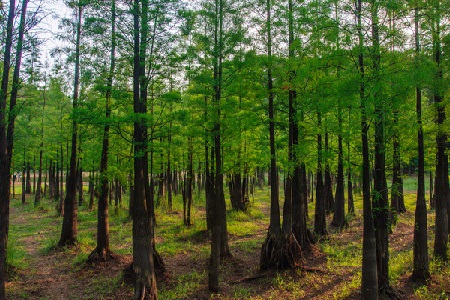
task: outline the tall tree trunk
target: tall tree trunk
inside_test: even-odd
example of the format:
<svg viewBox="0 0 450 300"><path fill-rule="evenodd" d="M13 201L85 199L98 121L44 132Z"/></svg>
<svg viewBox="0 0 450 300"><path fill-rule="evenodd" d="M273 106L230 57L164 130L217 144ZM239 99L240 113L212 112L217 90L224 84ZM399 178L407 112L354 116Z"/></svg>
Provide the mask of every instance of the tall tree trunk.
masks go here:
<svg viewBox="0 0 450 300"><path fill-rule="evenodd" d="M171 148L172 138L171 134L172 128L172 122L170 122L169 126L169 130L167 154L167 168L166 177L167 179L166 184L167 182L168 208L170 212L172 209L173 203L172 205L173 197L173 185L171 163Z"/></svg>
<svg viewBox="0 0 450 300"><path fill-rule="evenodd" d="M54 177L55 175L54 182L54 201L57 203L59 203L60 195L60 190L59 183L60 185L59 178L59 166L58 159L55 164L54 171ZM57 155L58 157L58 152Z"/></svg>
<svg viewBox="0 0 450 300"><path fill-rule="evenodd" d="M404 203L403 186L402 172L401 167L400 144L400 139L398 135L398 117L399 111L395 109L394 114L394 128L395 132L392 138L393 140L393 173L392 177L391 198L391 209L397 213L401 213L406 212L406 208Z"/></svg>
<svg viewBox="0 0 450 300"><path fill-rule="evenodd" d="M336 192L334 211L333 219L331 224L339 228L343 228L346 224L345 215L345 209L344 205L345 201L344 194L344 178L343 155L342 134L340 130L338 137L338 164ZM340 107L339 110L339 127L341 128L342 124L342 120L340 116Z"/></svg>
<svg viewBox="0 0 450 300"><path fill-rule="evenodd" d="M223 39L223 19L224 15L223 8L224 5L223 0L215 0L215 13L214 36L214 52L213 57L214 71L213 69L214 83L213 87L214 93L213 102L215 111L214 120L214 158L215 162L214 169L214 195L212 208L213 214L213 227L220 227L220 256L223 257L231 255L228 243L226 216L226 208L224 194L223 181L222 158L221 124L221 115L220 104L222 95L223 75L222 65L224 44ZM216 259L212 257L215 253L211 251L211 260Z"/></svg>
<svg viewBox="0 0 450 300"><path fill-rule="evenodd" d="M323 182L322 149L322 135L320 132L317 136L318 152L316 188L316 200L315 211L314 232L317 236L321 237L327 235L326 222L325 199L325 187ZM317 111L318 119L318 127L321 128L321 113Z"/></svg>
<svg viewBox="0 0 450 300"><path fill-rule="evenodd" d="M113 83L115 69L116 43L116 0L111 0L111 41L110 62L108 78L107 79L105 99L105 123L103 129L102 151L100 165L100 193L98 201L97 222L97 245L91 254L91 258L96 256L104 259L110 256L109 231L109 218L108 201L109 185L107 172L108 172L109 144L111 109L111 103ZM91 199L93 203L93 173L90 179L90 186L92 181Z"/></svg>
<svg viewBox="0 0 450 300"><path fill-rule="evenodd" d="M70 168L66 185L66 195L64 201L64 216L60 239L58 243L59 246L73 245L76 243L77 235L77 217L78 211L76 198L77 168L77 144L78 126L76 120L73 118L72 125L72 140L70 162ZM78 21L77 19L76 42L75 65L75 73L73 97L73 110L76 110L78 106L80 74L80 51L81 29L82 15L83 7L80 0L77 5L77 13Z"/></svg>
<svg viewBox="0 0 450 300"><path fill-rule="evenodd" d="M22 205L26 204L26 162L25 160L26 156L26 152L24 149L24 154L22 170L22 179L21 177L22 185L22 193L21 197Z"/></svg>
<svg viewBox="0 0 450 300"><path fill-rule="evenodd" d="M286 198L284 207L288 212L286 215L283 211L283 229L288 247L291 251L291 257L293 264L298 265L302 258L302 250L308 249L310 245L306 221L305 203L307 203L306 190L303 174L302 164L298 155L299 141L299 129L298 122L299 114L297 108L297 93L294 87L296 74L294 69L289 69L289 78L290 86L288 98L289 98L289 151L288 155L292 168L289 173L290 177L290 199ZM288 0L288 22L289 60L295 61L294 42L295 38L294 33L294 20L293 13L294 13L293 0ZM284 222L285 216L291 219L289 222Z"/></svg>
<svg viewBox="0 0 450 300"><path fill-rule="evenodd" d="M439 1L436 1L436 15L434 20L433 41L434 60L437 70L435 76L435 84L433 92L433 99L436 107L437 113L436 123L438 130L436 138L437 149L436 180L435 184L436 198L435 238L434 243L434 255L446 261L448 260L448 219L447 208L449 193L448 168L447 137L445 126L446 117L445 110L444 98L440 90L440 86L443 80L443 73L441 63L442 50L440 36L441 31L440 16L441 10Z"/></svg>
<svg viewBox="0 0 450 300"><path fill-rule="evenodd" d="M348 209L347 211L349 215L354 215L355 213L354 201L353 194L353 188L352 173L350 169L350 167L347 173L347 189L348 205Z"/></svg>
<svg viewBox="0 0 450 300"><path fill-rule="evenodd" d="M60 143L60 154L61 158L60 173L60 183L59 202L58 200L59 203L57 207L57 212L59 216L65 215L64 214L64 168L64 155L62 143Z"/></svg>
<svg viewBox="0 0 450 300"><path fill-rule="evenodd" d="M430 207L431 209L435 209L436 207L435 199L434 186L433 173L430 169L429 176L430 189L429 191L430 203Z"/></svg>
<svg viewBox="0 0 450 300"><path fill-rule="evenodd" d="M0 183L1 181L0 188L0 299L6 299L5 283L6 273L6 255L9 225L10 186L10 159L11 153L8 153L8 143L7 129L8 119L6 112L10 64L12 43L13 43L12 39L15 11L15 0L10 0L9 12L6 27L6 36L4 53L3 58L3 70L0 94Z"/></svg>
<svg viewBox="0 0 450 300"><path fill-rule="evenodd" d="M35 194L36 192L36 154L33 154L33 189L32 193Z"/></svg>
<svg viewBox="0 0 450 300"><path fill-rule="evenodd" d="M428 251L427 216L427 209L425 197L425 170L424 147L424 139L422 121L422 92L420 86L416 85L416 114L418 126L418 182L417 197L415 213L414 240L413 245L414 259L412 276L411 277L413 281L424 283L430 278ZM419 11L418 7L415 7L415 37L416 65L418 62L420 52L419 29Z"/></svg>
<svg viewBox="0 0 450 300"><path fill-rule="evenodd" d="M346 224L345 215L345 207L344 184L344 164L343 141L343 125L342 108L341 99L342 98L338 97L338 139L338 164L336 184L336 189L334 210L334 214L333 219L331 224L339 228L343 228ZM338 1L336 0L334 4L335 10L335 17L337 22L339 23L338 5ZM340 51L340 41L339 30L336 39L336 47L337 51ZM337 71L337 78L340 78L340 68L338 65Z"/></svg>
<svg viewBox="0 0 450 300"><path fill-rule="evenodd" d="M268 103L269 125L270 162L270 180L271 192L270 215L270 222L266 238L261 248L260 265L260 270L273 269L284 269L293 267L295 262L292 258L289 247L291 240L286 240L285 236L282 231L280 220L281 220L279 202L279 193L278 172L276 159L275 136L275 122L274 117L275 111L274 102L275 96L273 88L272 67L272 38L271 25L272 21L271 14L272 10L271 5L271 0L266 0L266 14L267 50L268 65L267 68L267 83Z"/></svg>
<svg viewBox="0 0 450 300"><path fill-rule="evenodd" d="M84 201L83 182L83 173L82 164L81 151L81 147L80 147L80 154L78 159L77 176L77 181L78 201L78 206L82 206ZM78 144L81 146L81 144L81 143ZM81 142L81 137L80 140Z"/></svg>
<svg viewBox="0 0 450 300"><path fill-rule="evenodd" d="M183 196L184 210L183 216L185 226L191 226L191 210L193 199L193 181L194 177L193 166L193 146L192 139L190 136L188 139L188 168L185 181L184 188Z"/></svg>
<svg viewBox="0 0 450 300"><path fill-rule="evenodd" d="M373 75L372 82L374 87L373 97L375 105L375 135L374 140L375 144L374 181L373 204L374 208L374 220L377 245L377 259L378 287L380 292L383 293L389 288L388 265L389 258L388 245L389 222L390 218L389 214L388 191L386 180L385 165L385 137L384 133L385 129L384 117L385 113L384 101L380 86L381 85L380 60L380 45L378 11L379 8L377 0L371 0L372 51Z"/></svg>
<svg viewBox="0 0 450 300"><path fill-rule="evenodd" d="M334 211L334 200L332 183L331 174L331 170L328 157L328 154L330 150L329 147L329 135L327 131L325 134L325 153L327 153L324 158L325 162L325 169L324 176L325 180L324 183L324 191L325 209L326 213L333 213Z"/></svg>
<svg viewBox="0 0 450 300"><path fill-rule="evenodd" d="M31 194L31 165L29 161L27 162L26 173L26 192L27 194ZM24 180L25 178L25 173L24 175Z"/></svg>
<svg viewBox="0 0 450 300"><path fill-rule="evenodd" d="M362 0L357 0L356 5L357 30L359 45L358 49L358 69L360 77L360 90L361 124L362 154L363 158L362 173L363 207L363 221L364 225L363 232L362 274L361 293L361 299L378 299L377 259L375 230L370 197L370 169L369 150L368 137L369 125L367 120L365 86L366 80L365 75L364 52L364 37L362 29Z"/></svg>
<svg viewBox="0 0 450 300"><path fill-rule="evenodd" d="M41 137L40 135L41 140L39 150L39 164L38 175L37 188L35 196L34 206L37 207L40 205L40 202L42 194L42 179L43 159L44 137L44 121L45 109L46 101L45 88L44 86L43 97L43 103L41 121Z"/></svg>
<svg viewBox="0 0 450 300"><path fill-rule="evenodd" d="M214 179L212 168L213 162L213 155L210 162L210 148L209 143L210 137L209 130L206 130L205 135L204 147L205 153L205 192L206 220L207 230L213 230L212 224L213 220L212 209L211 210L213 198L213 177ZM208 102L206 96L204 100L205 106L204 110L205 116L205 120L204 118L205 125L208 120Z"/></svg>
<svg viewBox="0 0 450 300"><path fill-rule="evenodd" d="M133 136L134 144L134 186L133 209L133 224L132 228L133 240L133 269L136 275L134 299L157 299L157 290L154 265L153 249L152 245L154 233L154 219L152 216L152 207L148 205L147 197L146 184L145 164L147 163L145 157L147 138L145 115L147 113L146 98L142 98L142 89L147 87L140 86L144 80L145 76L145 52L147 44L148 26L148 0L142 0L142 12L140 8L140 0L134 0L133 14L134 22L134 49L133 72L133 94L135 119ZM142 19L141 27L139 20L140 15Z"/></svg>

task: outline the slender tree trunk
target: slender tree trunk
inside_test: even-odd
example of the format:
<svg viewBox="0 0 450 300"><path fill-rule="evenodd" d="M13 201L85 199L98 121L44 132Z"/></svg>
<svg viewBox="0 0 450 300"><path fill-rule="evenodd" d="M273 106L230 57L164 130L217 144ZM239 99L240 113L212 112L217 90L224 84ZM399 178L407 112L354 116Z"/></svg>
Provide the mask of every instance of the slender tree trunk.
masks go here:
<svg viewBox="0 0 450 300"><path fill-rule="evenodd" d="M334 200L332 183L331 174L331 169L329 163L328 154L324 157L325 162L325 166L324 179L325 177L324 186L324 191L325 209L326 213L333 213L334 211ZM325 153L329 153L330 149L329 148L329 135L327 131L325 134Z"/></svg>
<svg viewBox="0 0 450 300"><path fill-rule="evenodd" d="M317 236L321 237L327 235L326 223L325 200L325 192L324 194L325 189L323 181L322 152L322 135L320 132L317 137L318 150L317 173L316 178L317 176L316 183L316 198L315 213L314 232ZM320 112L317 112L318 116L318 127L321 128L321 116Z"/></svg>
<svg viewBox="0 0 450 300"><path fill-rule="evenodd" d="M22 181L22 196L21 194L22 205L26 204L26 170L25 156L24 154L24 158L22 174L23 175L21 179Z"/></svg>
<svg viewBox="0 0 450 300"><path fill-rule="evenodd" d="M6 299L5 283L6 279L6 255L9 226L10 185L10 167L11 153L9 153L7 130L8 118L6 112L7 102L8 86L10 66L13 28L14 24L15 8L15 0L10 0L9 12L6 27L6 36L3 60L3 70L0 94L0 183L1 181L0 188L0 299Z"/></svg>
<svg viewBox="0 0 450 300"><path fill-rule="evenodd" d="M338 97L338 164L336 184L335 204L334 209L334 214L333 219L331 224L339 228L343 228L346 224L345 215L345 207L344 184L344 164L343 141L343 125L342 108L341 99L342 98ZM335 17L337 22L339 22L338 5L338 1L336 0L334 4L335 4ZM338 33L336 37L336 47L339 52L340 50L340 38ZM340 69L338 66L337 71L337 78L340 78Z"/></svg>
<svg viewBox="0 0 450 300"><path fill-rule="evenodd" d="M84 201L83 182L83 178L82 159L80 158L78 159L77 176L77 181L78 199L78 206L82 206ZM78 156L81 156L81 148L80 151L80 155ZM82 144L80 143L79 143L80 145Z"/></svg>
<svg viewBox="0 0 450 300"><path fill-rule="evenodd" d="M205 153L205 195L206 201L205 199L206 213L206 224L209 231L213 230L212 224L213 220L212 209L211 210L213 198L213 176L212 165L213 155L210 162L210 155L209 157L210 152L209 141L209 130L206 130L205 137L204 145ZM205 125L208 120L208 104L207 97L205 97L204 102L205 102L205 106L204 110L205 114Z"/></svg>
<svg viewBox="0 0 450 300"><path fill-rule="evenodd" d="M343 228L346 224L345 215L345 209L344 205L345 201L344 194L344 177L343 156L343 152L342 137L341 132L338 137L338 166L336 192L334 212L333 220L331 224L339 228ZM342 120L339 115L339 127L341 125Z"/></svg>
<svg viewBox="0 0 450 300"><path fill-rule="evenodd" d="M402 213L406 211L406 208L404 203L403 188L403 183L401 166L400 145L400 139L398 135L398 117L399 111L395 109L394 114L394 128L395 132L392 138L393 140L393 173L392 177L391 198L391 209L397 213Z"/></svg>
<svg viewBox="0 0 450 300"><path fill-rule="evenodd" d="M224 42L223 39L223 19L224 15L223 8L224 5L223 0L215 0L214 49L213 61L214 67L213 75L214 77L214 84L213 88L214 92L214 107L215 111L214 122L214 150L215 168L214 181L213 218L213 228L217 226L220 227L220 256L223 257L231 255L228 243L225 200L224 195L223 181L222 160L221 121L221 115L220 104L222 95L223 75L222 67ZM210 255L214 255L213 251Z"/></svg>
<svg viewBox="0 0 450 300"><path fill-rule="evenodd" d="M41 140L39 150L39 164L38 175L37 188L35 196L34 206L36 207L40 205L41 198L42 194L42 180L43 158L44 136L44 122L45 108L46 102L45 89L43 92L43 103L41 121L41 137L40 135Z"/></svg>
<svg viewBox="0 0 450 300"><path fill-rule="evenodd" d="M76 197L77 169L77 144L78 126L75 118L72 122L72 140L70 162L70 168L66 185L66 196L64 202L64 216L60 239L58 243L59 246L73 245L76 243L78 226L77 221L77 217L78 211ZM78 106L80 71L80 43L81 37L82 7L81 1L79 1L77 7L77 18L78 16L77 25L76 43L75 64L75 73L73 97L73 110L76 110Z"/></svg>
<svg viewBox="0 0 450 300"><path fill-rule="evenodd" d="M173 197L173 182L172 178L171 159L171 145L172 139L171 134L172 122L170 122L169 127L168 145L167 160L167 168L166 177L167 179L166 184L167 182L168 208L170 212L172 209L173 203L172 205Z"/></svg>
<svg viewBox="0 0 450 300"><path fill-rule="evenodd" d="M103 130L103 134L102 151L100 165L100 193L98 201L97 222L97 245L91 254L91 258L96 256L105 259L110 256L109 233L109 216L108 201L109 185L107 171L108 173L109 144L111 109L111 103L113 83L115 68L116 42L116 0L111 0L111 44L110 59L109 74L107 80L107 86L105 97L105 122ZM93 193L94 189L93 184L93 173L90 182L92 181L91 194L92 203L93 201Z"/></svg>
<svg viewBox="0 0 450 300"><path fill-rule="evenodd" d="M193 181L194 177L193 166L193 146L192 139L190 136L188 139L188 168L185 181L183 197L184 199L184 226L192 226L191 219L191 210L193 199Z"/></svg>
<svg viewBox="0 0 450 300"><path fill-rule="evenodd" d="M434 186L433 173L430 169L429 175L429 179L430 185L429 195L430 199L429 198L430 204L430 208L435 210L436 206L434 194Z"/></svg>
<svg viewBox="0 0 450 300"><path fill-rule="evenodd" d="M370 197L370 169L369 150L368 137L369 125L367 120L365 83L366 81L365 75L364 52L364 38L362 28L362 0L357 0L356 11L358 38L359 42L358 65L358 69L360 77L361 127L362 151L363 164L362 173L363 207L363 220L364 218L363 239L362 270L361 299L378 299L377 259L375 230Z"/></svg>
<svg viewBox="0 0 450 300"><path fill-rule="evenodd" d="M306 192L306 186L304 181L302 165L298 154L299 142L299 128L298 124L299 114L297 108L297 93L294 87L296 74L294 69L290 69L288 74L290 83L289 96L289 151L288 155L292 168L289 173L288 179L290 179L290 200L285 196L285 203L283 213L283 230L288 247L291 250L290 253L293 265L299 265L302 258L302 250L308 249L310 245L306 221L306 213L305 209L307 201ZM294 43L295 38L294 33L294 21L293 14L294 10L293 1L289 0L288 5L289 16L288 21L289 58L292 62L295 60ZM285 222L285 216L291 221ZM285 215L285 209L287 212Z"/></svg>
<svg viewBox="0 0 450 300"><path fill-rule="evenodd" d="M414 259L413 272L411 277L413 281L424 283L430 278L429 266L428 249L427 216L427 209L425 197L425 178L424 139L422 121L422 92L420 86L416 85L416 114L418 126L418 182L417 199L415 213L414 240L413 244ZM420 52L419 33L419 8L415 6L415 44L416 58L418 61Z"/></svg>
<svg viewBox="0 0 450 300"><path fill-rule="evenodd" d="M443 79L443 73L441 63L442 50L440 36L441 27L440 20L440 15L441 11L439 1L436 1L436 12L433 37L434 60L437 70L435 76L435 84L433 94L433 99L436 107L437 113L436 123L438 130L436 138L437 150L436 178L435 186L436 196L435 194L436 209L435 228L434 255L446 261L448 260L448 219L447 208L449 193L448 168L447 139L446 129L444 128L446 119L444 98L439 89Z"/></svg>
<svg viewBox="0 0 450 300"><path fill-rule="evenodd" d="M32 193L35 194L36 192L36 154L34 154L33 157L33 189Z"/></svg>
<svg viewBox="0 0 450 300"><path fill-rule="evenodd" d="M65 201L64 194L64 155L62 143L60 143L60 154L61 158L60 173L60 191L59 204L57 210L59 216L65 215L64 214L64 199Z"/></svg>
<svg viewBox="0 0 450 300"><path fill-rule="evenodd" d="M385 115L384 99L380 87L381 82L380 65L380 45L378 17L378 5L377 0L372 0L371 5L372 33L372 44L373 76L372 81L375 90L373 94L375 105L375 135L374 140L375 144L374 181L374 187L373 200L375 229L377 244L377 259L378 287L380 292L383 293L389 288L388 265L389 258L388 245L389 222L390 218L389 214L388 191L386 180L385 165L385 125L384 121Z"/></svg>
<svg viewBox="0 0 450 300"><path fill-rule="evenodd" d="M260 270L273 269L285 269L295 266L296 260L291 258L301 255L301 253L295 253L290 251L289 247L294 241L295 237L291 234L288 240L282 231L280 220L281 220L279 202L279 193L278 172L276 160L275 135L275 122L274 115L275 111L274 102L275 96L273 88L272 67L272 43L271 24L272 20L271 15L272 11L271 4L271 0L266 0L266 9L267 55L268 60L267 73L268 111L269 117L269 133L270 155L270 179L271 193L270 216L270 222L266 238L262 246L260 260Z"/></svg>
<svg viewBox="0 0 450 300"><path fill-rule="evenodd" d="M142 83L146 83L145 76L145 51L147 47L148 29L148 0L142 0L142 12L140 9L140 0L134 0L134 9L133 13L134 21L134 48L133 81L134 112L136 115L133 137L134 143L134 185L133 210L133 224L132 228L133 238L133 269L136 275L134 299L157 299L157 290L154 263L154 255L152 246L154 233L154 219L152 215L152 202L149 207L148 199L149 195L146 187L149 174L145 172L148 161L145 157L147 149L147 134L145 116L147 112L146 94L142 90L147 89L147 85L142 86ZM140 27L139 16L141 16L142 22Z"/></svg>
<svg viewBox="0 0 450 300"><path fill-rule="evenodd" d="M27 162L26 175L26 192L27 194L31 194L31 165L29 161ZM25 174L24 175L25 177Z"/></svg>

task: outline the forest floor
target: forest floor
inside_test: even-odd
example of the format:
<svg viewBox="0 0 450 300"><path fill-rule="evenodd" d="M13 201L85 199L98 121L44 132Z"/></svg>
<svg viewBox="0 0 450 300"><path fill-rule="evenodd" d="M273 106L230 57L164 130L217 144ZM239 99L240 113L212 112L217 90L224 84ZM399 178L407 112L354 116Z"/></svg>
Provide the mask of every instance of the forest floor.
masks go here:
<svg viewBox="0 0 450 300"><path fill-rule="evenodd" d="M329 226L329 237L315 245L310 252L305 254L303 266L295 270L263 273L258 272L260 249L266 234L269 208L267 191L258 191L253 199L248 213L228 212L229 240L232 256L223 261L220 268L220 294L210 294L207 284L207 271L209 252L209 236L204 230L204 209L199 205L194 212L194 225L188 228L182 225L182 205L175 200L173 211L160 206L157 213L156 243L166 265L166 272L158 276L158 287L159 299L359 299L361 275L362 220L360 210L356 217L349 218L349 227L341 231ZM110 210L111 247L115 254L113 259L95 264L87 263L87 257L95 246L96 210L90 211L85 206L79 207L79 244L75 247L55 250L60 231L62 218L56 216L53 203L46 199L39 208L34 208L31 197L26 205L20 205L20 195L11 201L10 235L8 247L8 260L11 265L7 280L7 299L132 299L134 286L124 281L123 271L131 262L131 226L126 209ZM413 286L409 280L412 269L412 250L414 207L415 196L411 193L406 199L408 212L400 215L390 237L390 282L399 299L448 299L450 295L450 267L437 261L431 260L432 279L427 286ZM430 256L431 252L434 213L430 211L428 217L430 229ZM313 211L310 207L310 217Z"/></svg>

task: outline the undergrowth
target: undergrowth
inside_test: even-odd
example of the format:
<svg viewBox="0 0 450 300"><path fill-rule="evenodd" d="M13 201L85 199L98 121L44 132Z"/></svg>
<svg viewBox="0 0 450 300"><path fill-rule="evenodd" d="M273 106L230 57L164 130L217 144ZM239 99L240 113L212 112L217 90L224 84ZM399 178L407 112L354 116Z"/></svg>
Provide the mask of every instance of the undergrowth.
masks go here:
<svg viewBox="0 0 450 300"><path fill-rule="evenodd" d="M229 283L255 274L258 268L259 253L269 225L269 194L266 190L259 190L253 195L247 212L232 211L228 202L227 217L230 245L234 258L230 261L224 261L220 276L222 290L220 294L214 295L215 299L300 299L306 297L321 299L337 299L356 298L359 292L361 277L362 236L361 199L359 195L355 195L356 216L347 217L350 227L337 231L330 228L330 237L317 245L325 259L312 266L317 272L297 270L290 272L280 272L247 282ZM88 273L80 276L92 276L84 294L95 294L97 299L110 298L119 291L129 291L131 287L124 287L119 274L105 280L96 279L86 271L85 263L90 252L95 248L96 242L97 211L84 206L79 207L78 218L79 222L78 245L74 248L56 249L63 218L57 216L54 202L43 199L39 208L34 207L30 198L27 205L22 205L19 196L11 201L12 213L7 258L9 264L25 273L38 273L34 266L34 261L49 259L54 251L60 251L67 262L68 272ZM173 200L173 206L170 210L164 198L156 209L156 225L155 232L157 249L165 261L169 262L168 277L159 282L159 299L193 299L199 294L203 297L212 297L207 290L207 265L210 248L210 237L206 229L204 201L202 195L196 195L192 212L192 226L187 227L183 225L183 208L181 195L176 195ZM118 255L131 256L132 252L131 222L128 216L128 200L125 196L123 202L117 210L110 208L110 238L111 250ZM430 270L434 277L429 285L414 287L413 294L420 299L448 299L450 268L448 264L431 259ZM412 269L412 243L407 240L405 247L395 247L395 242L390 244L390 282L394 288L399 286L401 280L411 275ZM414 225L415 194L405 194L407 213L399 215L397 226L401 223L409 228ZM11 299L26 299L21 296L32 293L14 288L14 281L9 289ZM308 226L312 227L314 218L314 203L308 203L309 217ZM430 259L432 255L433 231L430 229L429 243ZM434 225L434 212L429 212L429 226ZM414 184L411 179L407 182L407 188L412 188ZM35 254L30 254L30 243ZM182 267L176 262L181 262L187 267Z"/></svg>

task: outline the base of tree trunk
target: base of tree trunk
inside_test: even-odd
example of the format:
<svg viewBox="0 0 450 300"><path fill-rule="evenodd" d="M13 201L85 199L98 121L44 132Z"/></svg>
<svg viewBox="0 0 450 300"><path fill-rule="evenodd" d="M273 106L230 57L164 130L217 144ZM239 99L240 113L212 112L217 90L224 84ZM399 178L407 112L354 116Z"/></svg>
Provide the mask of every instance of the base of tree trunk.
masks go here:
<svg viewBox="0 0 450 300"><path fill-rule="evenodd" d="M161 256L157 253L155 249L154 250L154 257L153 255L154 262L155 274L156 276L160 276L164 275L165 271L166 271L165 264ZM132 263L126 267L123 272L124 279L123 277L123 279L125 283L134 284L136 279L135 278L135 274L133 268L133 263Z"/></svg>
<svg viewBox="0 0 450 300"><path fill-rule="evenodd" d="M267 237L262 246L260 260L260 268L262 271L270 269L282 270L289 269L301 266L303 259L302 250L293 233L286 235L281 232L276 233L268 233Z"/></svg>
<svg viewBox="0 0 450 300"><path fill-rule="evenodd" d="M410 278L410 281L415 284L420 285L427 285L429 281L431 278L430 272L428 270L422 269L415 273L413 272Z"/></svg>
<svg viewBox="0 0 450 300"><path fill-rule="evenodd" d="M100 252L98 248L95 248L90 254L88 257L87 262L90 263L96 264L100 262L104 262L110 260L115 259L115 257L111 251L105 251L104 249L101 251Z"/></svg>
<svg viewBox="0 0 450 300"><path fill-rule="evenodd" d="M157 275L164 274L166 270L165 264L162 258L158 252L156 250L154 246L153 249L153 257L155 273Z"/></svg>
<svg viewBox="0 0 450 300"><path fill-rule="evenodd" d="M6 267L5 269L6 275L5 273L6 282L10 282L14 281L14 279L20 276L20 270L14 266L8 263L6 263Z"/></svg>

